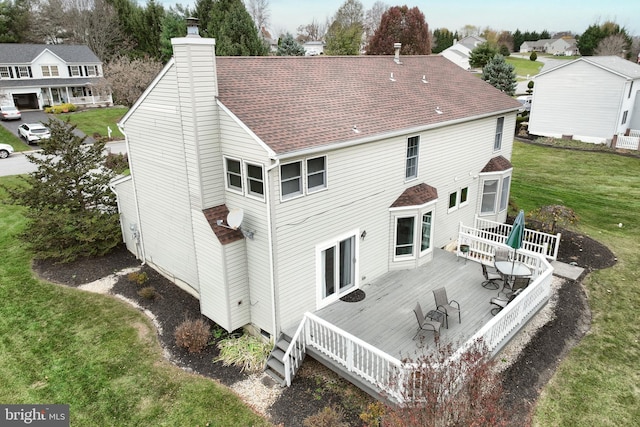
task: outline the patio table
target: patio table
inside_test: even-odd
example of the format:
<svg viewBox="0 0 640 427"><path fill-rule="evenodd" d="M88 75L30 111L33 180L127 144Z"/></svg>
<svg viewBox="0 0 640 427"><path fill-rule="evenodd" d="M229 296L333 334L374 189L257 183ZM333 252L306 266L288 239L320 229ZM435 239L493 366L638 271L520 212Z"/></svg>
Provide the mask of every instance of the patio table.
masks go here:
<svg viewBox="0 0 640 427"><path fill-rule="evenodd" d="M527 265L521 262L517 261L496 261L495 264L496 269L504 276L506 280L513 277L528 277L532 275L531 271Z"/></svg>
<svg viewBox="0 0 640 427"><path fill-rule="evenodd" d="M445 313L438 310L431 310L427 312L425 317L429 318L431 320L440 322L442 324L446 324L444 323L445 319Z"/></svg>

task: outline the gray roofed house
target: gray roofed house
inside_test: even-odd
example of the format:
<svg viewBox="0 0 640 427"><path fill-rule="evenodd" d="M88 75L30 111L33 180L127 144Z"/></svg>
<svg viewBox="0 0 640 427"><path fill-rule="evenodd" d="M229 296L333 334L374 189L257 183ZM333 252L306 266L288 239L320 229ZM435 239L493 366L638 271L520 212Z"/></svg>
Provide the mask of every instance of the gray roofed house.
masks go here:
<svg viewBox="0 0 640 427"><path fill-rule="evenodd" d="M14 105L20 109L43 109L44 107L68 103L87 107L112 105L111 94L105 88L101 61L86 45L57 45L0 43L0 104Z"/></svg>
<svg viewBox="0 0 640 427"><path fill-rule="evenodd" d="M469 63L469 59L472 51L481 44L486 42L486 39L476 36L468 36L456 42L450 47L441 52L441 55L465 70L470 70L471 68Z"/></svg>

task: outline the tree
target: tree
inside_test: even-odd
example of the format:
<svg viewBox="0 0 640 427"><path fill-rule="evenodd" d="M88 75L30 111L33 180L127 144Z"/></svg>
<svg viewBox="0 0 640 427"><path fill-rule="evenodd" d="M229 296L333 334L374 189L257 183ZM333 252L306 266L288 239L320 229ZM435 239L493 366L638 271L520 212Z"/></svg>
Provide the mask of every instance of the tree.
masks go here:
<svg viewBox="0 0 640 427"><path fill-rule="evenodd" d="M317 41L321 40L324 36L326 32L326 26L320 23L314 18L311 23L303 26L302 25L297 28L297 34L296 38L299 42L304 43L308 41Z"/></svg>
<svg viewBox="0 0 640 427"><path fill-rule="evenodd" d="M529 58L531 60L529 61L535 62L537 59L537 53L534 51L532 51Z"/></svg>
<svg viewBox="0 0 640 427"><path fill-rule="evenodd" d="M380 416L382 424L370 424L401 427L422 426L507 426L509 420L508 407L501 401L504 395L501 379L494 360L490 358L485 345L480 342L476 343L456 358L451 345L444 346L437 343L433 350L419 356L416 360L403 360L406 366L415 366L414 371L401 380L405 403L397 406L386 405Z"/></svg>
<svg viewBox="0 0 640 427"><path fill-rule="evenodd" d="M175 8L171 7L169 9L166 13L162 23L162 29L160 43L160 60L164 63L168 62L173 54L173 49L170 38L186 36L187 31L186 20L191 14L190 10L178 4Z"/></svg>
<svg viewBox="0 0 640 427"><path fill-rule="evenodd" d="M623 49L624 51L624 57L628 59L630 56L632 44L632 39L627 33L626 29L611 21L608 21L600 25L594 24L590 25L578 39L577 44L581 55L586 56L591 56L596 54L596 50L601 42L607 37L621 34L625 41ZM604 46L602 51L607 51ZM609 48L611 43L607 42ZM621 54L618 51L616 55Z"/></svg>
<svg viewBox="0 0 640 427"><path fill-rule="evenodd" d="M493 45L487 42L479 44L475 49L472 50L469 59L469 63L471 67L476 68L483 68L497 53L497 48Z"/></svg>
<svg viewBox="0 0 640 427"><path fill-rule="evenodd" d="M163 67L159 60L152 58L143 58L131 59L126 56L121 56L113 59L103 67L105 82L111 90L113 98L115 103L130 106L136 101Z"/></svg>
<svg viewBox="0 0 640 427"><path fill-rule="evenodd" d="M627 58L627 49L629 45L627 38L621 33L610 35L601 40L594 51L594 55L599 56L605 56L612 55L619 56L623 58Z"/></svg>
<svg viewBox="0 0 640 427"><path fill-rule="evenodd" d="M515 29L517 30L512 34L513 52L518 52L520 49L521 44L525 41L524 36L519 29Z"/></svg>
<svg viewBox="0 0 640 427"><path fill-rule="evenodd" d="M470 36L479 36L481 33L481 28L473 25L467 24L461 28L458 32L459 33L461 38L464 38Z"/></svg>
<svg viewBox="0 0 640 427"><path fill-rule="evenodd" d="M137 42L137 49L140 54L155 58L160 58L161 54L161 42L162 24L164 19L165 13L163 6L159 4L154 0L148 0L146 6L142 11L140 17L139 30L138 34L144 34L144 37L138 37Z"/></svg>
<svg viewBox="0 0 640 427"><path fill-rule="evenodd" d="M527 85L527 91L526 89L527 94L531 95L533 92L534 85L534 81L532 80L530 80Z"/></svg>
<svg viewBox="0 0 640 427"><path fill-rule="evenodd" d="M370 39L380 25L383 14L388 10L389 6L382 1L378 0L372 5L371 9L367 10L365 15L364 28L366 34L367 42L368 43Z"/></svg>
<svg viewBox="0 0 640 427"><path fill-rule="evenodd" d="M454 45L454 41L457 37L457 34L454 34L446 28L440 28L433 31L432 44L432 53L436 54L441 52L450 47Z"/></svg>
<svg viewBox="0 0 640 427"><path fill-rule="evenodd" d="M383 14L380 25L374 34L367 48L367 54L374 55L389 55L394 53L394 43L398 42L402 44L401 49L401 53L407 55L425 55L431 53L431 45L429 29L423 13L416 7L410 9L406 6L399 7L395 6L390 8Z"/></svg>
<svg viewBox="0 0 640 427"><path fill-rule="evenodd" d="M104 150L105 142L85 144L85 138L73 134L75 126L53 119L47 124L51 131L51 139L39 141L41 152L24 155L38 168L24 179L24 185L7 190L15 202L26 207L24 213L27 219L26 231L21 236L38 259L53 259L66 262L85 256L99 256L107 253L122 241L115 194L109 189L109 182L115 176L112 171L103 167L105 158Z"/></svg>
<svg viewBox="0 0 640 427"><path fill-rule="evenodd" d="M277 56L305 56L305 50L303 46L298 43L290 33L287 33L281 40L278 47L277 52Z"/></svg>
<svg viewBox="0 0 640 427"><path fill-rule="evenodd" d="M574 210L566 206L560 205L547 205L534 210L527 214L528 219L535 221L540 223L543 231L553 234L556 234L560 228L565 228L570 225L576 224L579 220L579 219Z"/></svg>
<svg viewBox="0 0 640 427"><path fill-rule="evenodd" d="M515 95L515 90L517 85L516 78L515 69L513 65L507 63L502 55L496 54L483 68L483 72L482 79L503 92L511 96Z"/></svg>
<svg viewBox="0 0 640 427"><path fill-rule="evenodd" d="M503 43L500 47L499 51L501 55L502 55L505 57L510 56L510 51L508 47L504 44Z"/></svg>
<svg viewBox="0 0 640 427"><path fill-rule="evenodd" d="M207 35L216 39L216 54L222 56L262 56L268 54L269 48L266 44L260 37L251 17L244 6L241 0L218 0L213 3L207 28Z"/></svg>
<svg viewBox="0 0 640 427"><path fill-rule="evenodd" d="M248 12L252 18L255 25L257 29L261 29L269 26L270 13L269 8L269 0L246 0L246 8Z"/></svg>
<svg viewBox="0 0 640 427"><path fill-rule="evenodd" d="M336 13L325 37L326 41L325 53L329 55L357 55L360 50L360 46L364 28L364 15L362 3L357 0L346 0Z"/></svg>
<svg viewBox="0 0 640 427"><path fill-rule="evenodd" d="M26 41L28 37L30 26L30 21L32 14L30 8L29 0L2 0L0 3L0 43L21 43Z"/></svg>

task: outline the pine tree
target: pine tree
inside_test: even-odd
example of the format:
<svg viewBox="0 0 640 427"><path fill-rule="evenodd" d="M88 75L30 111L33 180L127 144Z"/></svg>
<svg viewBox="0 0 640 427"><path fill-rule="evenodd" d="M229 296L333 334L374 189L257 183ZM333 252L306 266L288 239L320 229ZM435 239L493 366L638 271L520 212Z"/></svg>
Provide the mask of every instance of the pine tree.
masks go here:
<svg viewBox="0 0 640 427"><path fill-rule="evenodd" d="M74 134L75 126L52 119L47 124L51 131L51 139L39 140L41 151L33 154L24 154L38 168L23 179L25 185L7 189L14 202L26 207L24 213L27 219L26 231L21 236L38 259L55 259L65 263L84 256L103 255L119 244L122 240L115 194L109 189L109 182L115 176L112 171L103 167L105 158L104 149L105 143L84 144L86 137L80 137Z"/></svg>
<svg viewBox="0 0 640 427"><path fill-rule="evenodd" d="M214 2L211 8L207 29L208 36L216 39L216 55L223 56L262 56L268 54L268 47L264 41L259 37L257 28L255 26L253 20L241 0L219 0Z"/></svg>
<svg viewBox="0 0 640 427"><path fill-rule="evenodd" d="M290 33L287 33L280 41L277 51L277 56L305 56L305 50L303 46L298 43Z"/></svg>
<svg viewBox="0 0 640 427"><path fill-rule="evenodd" d="M476 68L482 68L498 53L497 48L488 42L486 42L479 45L474 49L472 51L469 58L469 63L471 67Z"/></svg>
<svg viewBox="0 0 640 427"><path fill-rule="evenodd" d="M496 54L483 68L483 72L482 79L503 92L511 96L515 95L515 90L517 85L516 78L515 69L513 65L507 63L502 55Z"/></svg>

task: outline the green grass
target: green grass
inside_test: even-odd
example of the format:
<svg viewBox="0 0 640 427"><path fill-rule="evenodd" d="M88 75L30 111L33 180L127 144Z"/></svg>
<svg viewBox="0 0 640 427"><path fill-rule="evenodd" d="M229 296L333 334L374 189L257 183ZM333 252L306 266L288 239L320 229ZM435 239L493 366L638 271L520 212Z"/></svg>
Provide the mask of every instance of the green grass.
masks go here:
<svg viewBox="0 0 640 427"><path fill-rule="evenodd" d="M57 403L70 405L71 426L138 426L147 425L170 426L260 426L269 424L243 404L234 394L211 380L184 372L164 360L155 331L147 317L116 299L47 283L34 278L30 266L31 256L16 237L26 225L20 207L4 204L5 194L0 188L0 251L3 257L0 270L0 403ZM0 185L17 182L17 177L0 178Z"/></svg>
<svg viewBox="0 0 640 427"><path fill-rule="evenodd" d="M0 126L0 143L3 143L11 145L15 151L27 151L32 149L18 137L17 134L14 134L7 130L4 126Z"/></svg>
<svg viewBox="0 0 640 427"><path fill-rule="evenodd" d="M590 153L529 145L515 142L512 160L514 165L512 198L518 206L526 211L548 204L562 204L573 208L580 218L577 228L582 232L607 245L617 256L619 262L613 267L590 274L584 282L593 316L590 332L560 365L558 370L543 392L536 408L534 424L541 426L633 426L640 417L640 369L640 324L635 320L640 304L640 257L638 253L640 229L640 159L620 156L608 153Z"/></svg>
<svg viewBox="0 0 640 427"><path fill-rule="evenodd" d="M92 136L96 133L106 137L108 134L107 126L111 128L112 132L111 136L116 139L120 139L124 137L118 128L116 124L127 112L129 108L123 107L111 107L109 108L94 108L56 116L62 119L69 117L72 124L76 124L78 128L88 136Z"/></svg>
<svg viewBox="0 0 640 427"><path fill-rule="evenodd" d="M506 62L514 66L516 75L524 77L528 75L532 77L538 74L542 68L544 64L538 61L532 61L528 59L511 56L505 58Z"/></svg>

